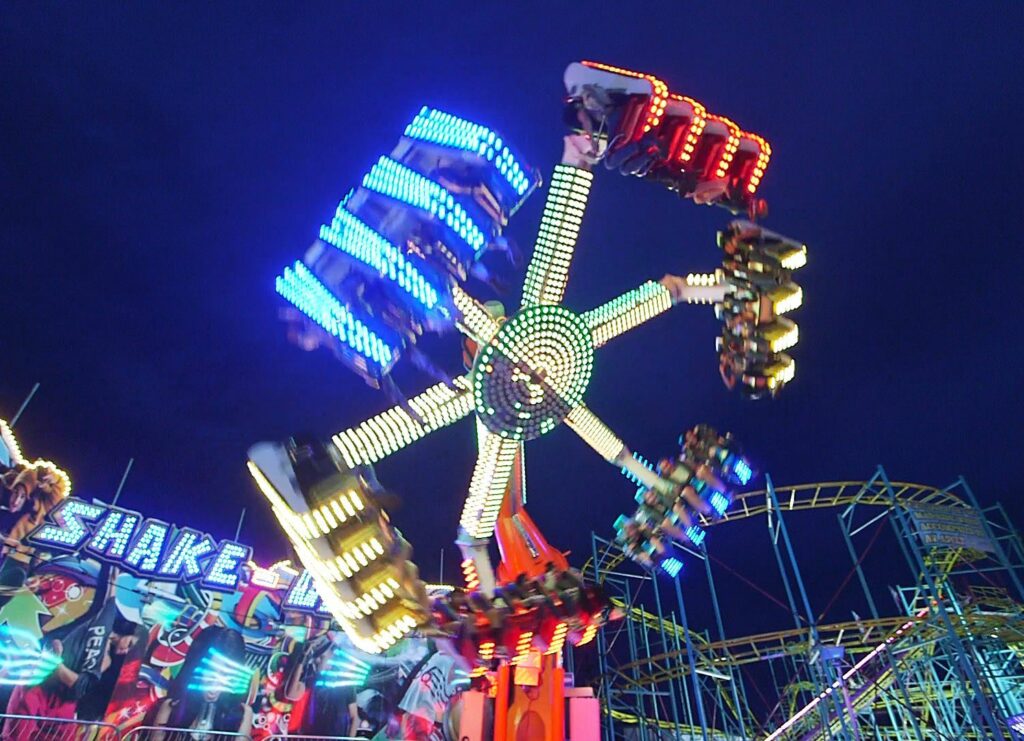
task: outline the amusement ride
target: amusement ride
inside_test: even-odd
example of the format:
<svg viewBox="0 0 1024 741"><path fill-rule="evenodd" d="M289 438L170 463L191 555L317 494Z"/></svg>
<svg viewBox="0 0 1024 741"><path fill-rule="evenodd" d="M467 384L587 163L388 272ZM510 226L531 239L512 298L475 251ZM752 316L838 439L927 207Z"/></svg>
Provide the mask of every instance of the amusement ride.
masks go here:
<svg viewBox="0 0 1024 741"><path fill-rule="evenodd" d="M384 652L414 631L437 637L462 659L481 701L479 713L464 711L464 734L479 739L467 725L487 714L494 739L565 737L563 647L588 645L606 622L624 617L602 589L569 565L525 511L524 445L564 424L638 486L635 511L615 521L614 549L643 567L676 578L688 548L700 547L707 526L726 515L737 491L757 475L732 436L698 424L681 435L679 449L654 464L630 449L584 400L598 348L680 304L710 304L723 325L716 344L723 384L753 399L774 397L793 379L798 328L786 315L801 306L804 294L791 275L806 263L805 245L759 226L767 207L757 195L772 153L768 142L646 74L588 61L570 64L564 72L566 125L562 161L553 168L518 310L507 316L501 304L472 296L478 285L500 290L519 261L518 249L501 233L542 178L496 130L430 107L420 110L389 155L382 156L339 206L307 252L276 278L292 340L305 349L325 348L395 405L325 441L302 439L253 446L248 468L317 588L324 605L359 650ZM651 280L598 307L580 313L561 304L595 174L600 168L660 184L688 200L745 215L720 231L721 269ZM429 594L411 558L412 549L385 513L386 494L372 468L391 454L467 416L474 418L479 448L457 532L466 587ZM417 344L424 335L454 328L462 334L467 373L447 378ZM437 379L436 384L407 399L390 374L403 358ZM495 567L488 552L492 535L501 557Z"/></svg>

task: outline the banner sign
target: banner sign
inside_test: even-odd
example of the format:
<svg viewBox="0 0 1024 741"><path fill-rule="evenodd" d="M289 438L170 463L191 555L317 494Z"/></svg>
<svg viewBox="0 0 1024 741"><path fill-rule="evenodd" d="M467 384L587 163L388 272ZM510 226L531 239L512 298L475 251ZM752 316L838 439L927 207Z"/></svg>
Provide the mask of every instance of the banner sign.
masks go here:
<svg viewBox="0 0 1024 741"><path fill-rule="evenodd" d="M271 569L260 568L250 560L252 547L229 540L216 541L212 536L186 527L177 527L155 519L145 518L137 512L97 502L89 502L69 496L49 512L45 523L29 534L26 540L33 545L61 551L84 554L138 576L186 583L197 582L205 589L233 592L243 578L267 589L288 588L282 604L285 609L324 614L321 601L308 572L297 573L282 563Z"/></svg>
<svg viewBox="0 0 1024 741"><path fill-rule="evenodd" d="M915 503L907 503L907 508L912 516L923 544L929 546L941 546L968 549L987 552L995 552L994 546L986 532L979 512L972 508L943 505Z"/></svg>
<svg viewBox="0 0 1024 741"><path fill-rule="evenodd" d="M38 720L0 721L0 738L57 737L61 729L45 719L76 719L111 722L123 730L153 724L195 729L196 737L235 731L260 739L272 734L347 735L379 739L456 740L462 692L469 677L433 640L413 635L380 656L360 653L322 610L310 576L283 562L264 568L252 562L250 546L145 517L138 512L70 496L71 479L53 462L24 458L9 427L0 420L0 714L41 716ZM80 677L72 688L61 683L54 668L61 662Z"/></svg>

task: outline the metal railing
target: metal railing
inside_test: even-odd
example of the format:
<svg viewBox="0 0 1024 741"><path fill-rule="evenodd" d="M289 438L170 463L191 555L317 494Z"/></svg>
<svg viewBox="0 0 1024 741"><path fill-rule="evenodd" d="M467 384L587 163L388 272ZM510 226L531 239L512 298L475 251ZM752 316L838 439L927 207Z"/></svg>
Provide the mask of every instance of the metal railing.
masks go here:
<svg viewBox="0 0 1024 741"><path fill-rule="evenodd" d="M239 741L251 741L251 735L232 732L153 726L138 726L123 730L112 724L71 719L50 718L41 716L5 714L0 713L0 741ZM278 733L263 737L265 741L363 741L357 737L332 735L313 735Z"/></svg>
<svg viewBox="0 0 1024 741"><path fill-rule="evenodd" d="M122 741L231 741L239 739L246 741L251 741L251 735L234 732L178 728L159 726L138 726L122 732L118 738Z"/></svg>
<svg viewBox="0 0 1024 741"><path fill-rule="evenodd" d="M116 726L107 723L82 721L73 719L50 718L32 715L0 714L0 738L4 741L119 741L121 736Z"/></svg>
<svg viewBox="0 0 1024 741"><path fill-rule="evenodd" d="M365 741L365 738L361 739L357 737L349 736L305 735L299 734L279 733L281 734L272 734L264 738L264 741L292 741L296 739L303 741Z"/></svg>

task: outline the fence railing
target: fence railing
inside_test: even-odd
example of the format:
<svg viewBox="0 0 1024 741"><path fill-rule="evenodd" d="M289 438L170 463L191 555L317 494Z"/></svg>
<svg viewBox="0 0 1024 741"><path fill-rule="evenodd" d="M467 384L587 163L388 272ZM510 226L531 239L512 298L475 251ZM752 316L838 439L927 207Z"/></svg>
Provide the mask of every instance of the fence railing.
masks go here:
<svg viewBox="0 0 1024 741"><path fill-rule="evenodd" d="M30 715L0 714L0 738L4 741L118 741L122 738L116 726L107 723L83 721L71 719L51 718Z"/></svg>
<svg viewBox="0 0 1024 741"><path fill-rule="evenodd" d="M351 736L302 735L300 734L285 734L273 734L266 737L263 741L292 741L296 740L303 741L366 741L360 738Z"/></svg>
<svg viewBox="0 0 1024 741"><path fill-rule="evenodd" d="M251 741L251 735L222 731L178 728L162 726L136 726L136 727L122 731L119 737L120 741Z"/></svg>

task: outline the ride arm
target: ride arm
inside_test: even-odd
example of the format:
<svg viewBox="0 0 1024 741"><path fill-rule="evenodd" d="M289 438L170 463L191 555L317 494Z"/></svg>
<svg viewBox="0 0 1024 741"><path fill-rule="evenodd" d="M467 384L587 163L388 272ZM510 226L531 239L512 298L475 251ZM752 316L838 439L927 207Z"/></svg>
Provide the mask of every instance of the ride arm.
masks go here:
<svg viewBox="0 0 1024 741"><path fill-rule="evenodd" d="M463 557L462 569L467 578L467 588L477 587L485 594L493 593L496 581L488 549L488 544L493 533L504 498L515 488L514 484L518 477L518 489L522 488L523 456L524 452L522 442L508 439L487 430L483 425L478 423L478 456L460 521L459 536L456 542ZM477 584L468 583L475 579Z"/></svg>
<svg viewBox="0 0 1024 741"><path fill-rule="evenodd" d="M568 275L589 195L593 176L589 170L590 146L588 137L576 135L567 137L562 163L556 166L549 185L537 238L525 279L522 301L522 307L543 304L557 304L562 301L568 280Z"/></svg>
<svg viewBox="0 0 1024 741"><path fill-rule="evenodd" d="M478 425L479 453L470 484L469 491L460 520L460 528L469 537L475 540L485 540L491 538L503 498L517 470L517 455L522 454L522 442L505 438Z"/></svg>
<svg viewBox="0 0 1024 741"><path fill-rule="evenodd" d="M565 421L568 426L609 463L617 467L627 477L651 489L668 492L672 491L673 485L660 477L637 458L623 441L585 405L579 405L570 412Z"/></svg>
<svg viewBox="0 0 1024 741"><path fill-rule="evenodd" d="M498 333L499 325L484 306L466 292L458 284L453 284L452 293L454 303L459 315L456 321L460 329L477 343L482 345L487 343Z"/></svg>
<svg viewBox="0 0 1024 741"><path fill-rule="evenodd" d="M612 339L648 321L680 303L720 303L725 294L725 285L719 283L715 274L690 274L685 277L666 275L659 281L650 281L584 314L583 318L590 327L595 348L602 346Z"/></svg>
<svg viewBox="0 0 1024 741"><path fill-rule="evenodd" d="M432 432L447 426L469 415L473 408L473 396L468 376L461 376L452 380L451 384L438 383L408 401L408 406L420 417L420 422L399 406L393 407L352 428L338 433L332 437L332 442L339 450L346 464L350 467L375 463Z"/></svg>

